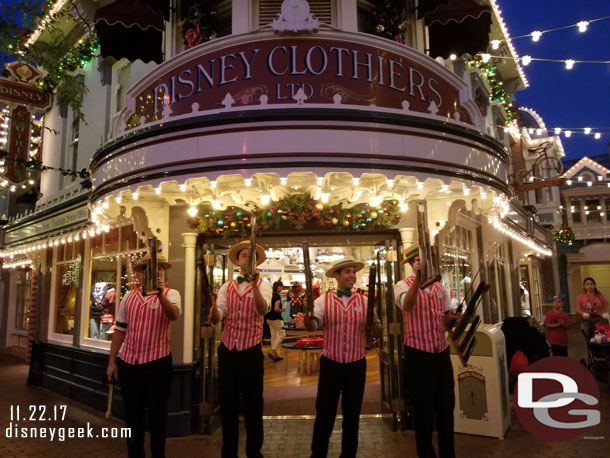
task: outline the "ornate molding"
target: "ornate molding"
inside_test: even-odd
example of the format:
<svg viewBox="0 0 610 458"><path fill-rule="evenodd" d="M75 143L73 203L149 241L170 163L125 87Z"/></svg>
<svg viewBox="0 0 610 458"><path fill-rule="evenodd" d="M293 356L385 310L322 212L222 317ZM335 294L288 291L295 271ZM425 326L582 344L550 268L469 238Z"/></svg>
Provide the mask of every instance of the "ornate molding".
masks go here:
<svg viewBox="0 0 610 458"><path fill-rule="evenodd" d="M314 18L312 13L310 13L310 6L306 0L284 0L281 7L281 11L271 24L271 28L276 32L281 33L291 32L295 33L300 32L312 32L317 30L320 24L318 20Z"/></svg>

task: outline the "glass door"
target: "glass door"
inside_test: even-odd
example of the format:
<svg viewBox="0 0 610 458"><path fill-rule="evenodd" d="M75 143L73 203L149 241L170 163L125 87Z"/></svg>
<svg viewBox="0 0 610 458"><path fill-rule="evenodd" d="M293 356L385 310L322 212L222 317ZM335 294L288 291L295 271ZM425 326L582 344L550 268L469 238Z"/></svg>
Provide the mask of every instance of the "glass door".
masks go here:
<svg viewBox="0 0 610 458"><path fill-rule="evenodd" d="M380 344L380 355L379 359L380 369L381 399L381 407L383 418L394 430L406 430L408 423L408 416L406 407L403 380L403 334L402 317L400 311L396 306L394 295L394 284L402 279L398 262L399 257L397 252L398 240L394 239L386 242L385 246L377 248L377 261L378 283L379 287L377 297L378 314L381 320L383 332Z"/></svg>
<svg viewBox="0 0 610 458"><path fill-rule="evenodd" d="M195 335L199 336L195 343L195 353L200 364L198 373L200 381L199 403L200 409L200 422L199 431L203 434L212 434L220 425L220 403L218 389L218 361L217 352L221 339L221 326L212 327L208 325L211 305L206 289L210 290L216 293L225 282L233 274L227 270L233 266L227 261L226 250L216 251L213 245L206 245L200 236L197 243L196 256L196 300Z"/></svg>

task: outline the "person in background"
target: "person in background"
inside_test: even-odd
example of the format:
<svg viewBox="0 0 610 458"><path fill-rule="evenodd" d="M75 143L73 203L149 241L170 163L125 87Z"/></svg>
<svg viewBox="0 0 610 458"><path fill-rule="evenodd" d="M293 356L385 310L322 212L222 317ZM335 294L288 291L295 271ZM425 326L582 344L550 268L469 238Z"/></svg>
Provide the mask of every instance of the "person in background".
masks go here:
<svg viewBox="0 0 610 458"><path fill-rule="evenodd" d="M306 295L305 291L302 286L298 281L290 282L292 286L288 294L288 299L290 302L290 315L293 317L299 313L303 313L303 308Z"/></svg>
<svg viewBox="0 0 610 458"><path fill-rule="evenodd" d="M608 324L608 313L609 305L607 300L601 292L597 289L595 280L590 277L586 277L583 282L583 293L578 296L576 303L576 311L583 319L582 327L586 337L590 338L593 334L595 330L595 323L600 322Z"/></svg>
<svg viewBox="0 0 610 458"><path fill-rule="evenodd" d="M158 294L143 296L141 287L130 291L122 299L114 328L107 370L108 381L119 378L126 413L125 424L131 431L131 437L127 439L129 458L144 458L145 415L148 414L151 453L154 458L161 458L165 456L166 427L167 419L167 404L171 388L172 360L170 345L170 326L181 314L181 299L179 291L165 287L164 274L172 265L159 253L157 257L158 271L157 285ZM144 285L144 272L151 255L145 255L140 264L134 266L135 273L139 278L139 283ZM122 346L119 362L115 360Z"/></svg>
<svg viewBox="0 0 610 458"><path fill-rule="evenodd" d="M567 339L567 333L566 329L572 324L569 316L566 312L562 310L563 301L560 297L554 296L552 303L553 308L547 312L545 319L545 324L548 330L548 334L547 339L551 345L553 356L568 356Z"/></svg>
<svg viewBox="0 0 610 458"><path fill-rule="evenodd" d="M212 325L217 325L222 319L223 325L221 340L218 350L218 384L220 395L222 435L222 458L237 458L240 397L243 398L243 409L247 437L246 444L246 455L250 458L260 458L264 438L263 421L263 383L264 371L262 346L263 324L264 316L268 311L272 296L272 289L268 282L261 280L258 270L249 278L246 270L249 262L249 241L242 241L230 248L228 255L229 259L240 268L240 274L237 278L226 283L220 288L210 315ZM265 251L258 243L255 250L257 267L265 260Z"/></svg>
<svg viewBox="0 0 610 458"><path fill-rule="evenodd" d="M281 281L276 281L272 287L273 293L271 301L271 310L264 316L269 327L271 336L271 350L268 355L275 363L284 359L278 355L278 349L286 336L285 330L283 329L284 323L281 313L287 309L282 306L281 297L281 292L283 288L283 285Z"/></svg>

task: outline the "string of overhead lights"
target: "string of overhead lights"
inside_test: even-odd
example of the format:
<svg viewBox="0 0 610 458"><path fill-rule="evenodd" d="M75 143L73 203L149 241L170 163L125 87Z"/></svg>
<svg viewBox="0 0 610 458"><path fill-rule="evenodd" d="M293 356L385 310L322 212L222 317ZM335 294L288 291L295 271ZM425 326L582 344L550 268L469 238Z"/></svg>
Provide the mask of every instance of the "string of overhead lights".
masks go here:
<svg viewBox="0 0 610 458"><path fill-rule="evenodd" d="M493 55L489 53L482 53L481 58L483 63L489 62L492 59L501 59L518 61L524 66L528 66L533 61L563 63L568 71L569 70L573 69L575 64L579 64L583 63L588 64L610 64L610 60L589 60L567 59L559 59L537 58L526 55L516 58L509 56L505 56Z"/></svg>
<svg viewBox="0 0 610 458"><path fill-rule="evenodd" d="M548 134L552 131L555 135L559 135L563 134L566 138L570 138L574 134L579 134L590 135L597 140L601 139L602 135L610 134L610 127L553 127L551 128L528 128L527 130L530 135L534 134L539 135ZM506 133L510 130L510 126L497 126L503 128Z"/></svg>
<svg viewBox="0 0 610 458"><path fill-rule="evenodd" d="M541 30L536 30L524 35L514 36L509 39L513 40L523 38L531 37L533 42L538 42L543 34L556 31L563 30L571 28L578 28L579 32L583 33L587 31L590 24L600 21L610 19L610 15L587 20L583 20L573 24L562 26L540 31ZM502 40L492 40L491 43L493 49L498 49L501 42L506 41L506 39Z"/></svg>

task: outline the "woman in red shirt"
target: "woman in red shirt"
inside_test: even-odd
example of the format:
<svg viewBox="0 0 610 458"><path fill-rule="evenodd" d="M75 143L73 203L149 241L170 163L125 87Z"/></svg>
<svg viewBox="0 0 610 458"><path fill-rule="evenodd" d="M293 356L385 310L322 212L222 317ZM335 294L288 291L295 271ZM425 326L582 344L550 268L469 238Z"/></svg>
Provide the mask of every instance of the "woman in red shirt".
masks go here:
<svg viewBox="0 0 610 458"><path fill-rule="evenodd" d="M596 287L596 282L592 277L586 277L583 282L584 292L578 296L576 306L577 313L581 315L583 320L583 327L586 337L590 338L595 329L595 323L600 322L608 323L608 308L610 307L607 300Z"/></svg>

